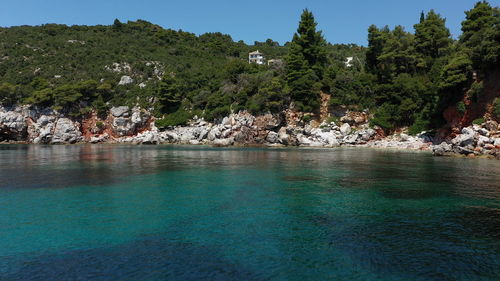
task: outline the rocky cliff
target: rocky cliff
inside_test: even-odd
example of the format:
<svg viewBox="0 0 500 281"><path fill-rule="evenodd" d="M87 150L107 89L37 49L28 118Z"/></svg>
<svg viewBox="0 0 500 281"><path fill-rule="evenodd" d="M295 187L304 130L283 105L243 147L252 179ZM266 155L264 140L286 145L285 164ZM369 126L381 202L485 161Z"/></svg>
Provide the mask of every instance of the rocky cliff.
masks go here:
<svg viewBox="0 0 500 281"><path fill-rule="evenodd" d="M460 134L451 135L443 143L435 144L431 134L423 133L416 136L409 136L403 133L387 136L378 128L369 126L369 115L365 112L347 112L335 122L304 121L302 114L289 110L274 115L270 114L255 116L245 111L229 115L219 122L213 123L195 117L187 126L174 127L161 131L154 126L154 117L147 111L138 107L130 108L126 106L113 107L105 118L99 117L95 114L90 114L84 118L69 118L54 110L24 106L10 108L0 107L0 142L18 142L40 144L68 144L81 142L96 143L120 143L153 144L167 143L178 144L203 144L219 146L242 145L292 146L319 147L360 146L422 150L432 150L435 155L446 155L451 154L500 156L500 142L499 125L494 121L489 121L481 125L476 125L464 128Z"/></svg>

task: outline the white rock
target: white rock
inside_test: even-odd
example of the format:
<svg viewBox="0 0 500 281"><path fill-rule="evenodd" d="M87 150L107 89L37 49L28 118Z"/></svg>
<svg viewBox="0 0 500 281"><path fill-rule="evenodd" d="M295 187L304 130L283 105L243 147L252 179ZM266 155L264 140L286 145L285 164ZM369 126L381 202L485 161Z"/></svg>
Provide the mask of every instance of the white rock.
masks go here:
<svg viewBox="0 0 500 281"><path fill-rule="evenodd" d="M290 136L287 134L286 127L281 127L278 133L278 139L281 144L285 144L285 145L289 144L290 140Z"/></svg>
<svg viewBox="0 0 500 281"><path fill-rule="evenodd" d="M57 120L52 139L51 138L51 143L55 144L64 143L74 143L82 140L82 136L77 123L73 123L70 119L66 118L61 118Z"/></svg>
<svg viewBox="0 0 500 281"><path fill-rule="evenodd" d="M172 131L166 131L159 134L159 137L162 142L174 143L179 141L180 139L179 135L176 132Z"/></svg>
<svg viewBox="0 0 500 281"><path fill-rule="evenodd" d="M119 106L117 107L113 107L110 109L110 113L115 117L129 116L128 115L129 107L127 106Z"/></svg>
<svg viewBox="0 0 500 281"><path fill-rule="evenodd" d="M480 128L478 131L479 134L483 136L489 137L490 134L488 130L484 128Z"/></svg>
<svg viewBox="0 0 500 281"><path fill-rule="evenodd" d="M442 142L441 144L433 146L432 148L433 154L437 156L441 156L445 154L446 153L452 152L452 146L449 144L445 142Z"/></svg>
<svg viewBox="0 0 500 281"><path fill-rule="evenodd" d="M157 133L158 132L150 131L146 131L140 134L136 137L140 143L145 144L158 144L160 141L160 139Z"/></svg>
<svg viewBox="0 0 500 281"><path fill-rule="evenodd" d="M105 142L109 137L110 136L106 133L103 134L98 136L95 136L91 137L90 142L92 143L96 143Z"/></svg>
<svg viewBox="0 0 500 281"><path fill-rule="evenodd" d="M278 143L279 141L279 134L273 131L271 131L267 134L266 139L269 143L275 144L273 143Z"/></svg>
<svg viewBox="0 0 500 281"><path fill-rule="evenodd" d="M126 75L122 76L118 84L119 85L126 85L131 84L135 81L129 76Z"/></svg>
<svg viewBox="0 0 500 281"><path fill-rule="evenodd" d="M464 127L461 132L462 134L469 135L474 135L474 132L473 128L468 127Z"/></svg>
<svg viewBox="0 0 500 281"><path fill-rule="evenodd" d="M359 134L353 134L345 136L343 140L345 142L343 143L351 144L355 144L357 143L358 135Z"/></svg>
<svg viewBox="0 0 500 281"><path fill-rule="evenodd" d="M214 125L208 134L207 138L209 141L213 141L221 135L221 132L219 127Z"/></svg>
<svg viewBox="0 0 500 281"><path fill-rule="evenodd" d="M474 142L474 138L473 131L471 135L469 131L467 131L465 132L467 133L456 136L452 141L453 144L460 146L465 146L472 145Z"/></svg>
<svg viewBox="0 0 500 281"><path fill-rule="evenodd" d="M339 141L337 140L337 136L334 132L330 131L331 132L325 132L321 131L316 134L316 135L319 140L325 145L332 146L337 146L339 145Z"/></svg>
<svg viewBox="0 0 500 281"><path fill-rule="evenodd" d="M478 140L477 145L481 147L483 147L485 144L492 143L492 140L490 138L480 135L478 138Z"/></svg>
<svg viewBox="0 0 500 281"><path fill-rule="evenodd" d="M229 146L234 144L234 138L226 138L222 139L217 139L213 141L213 144L217 146Z"/></svg>
<svg viewBox="0 0 500 281"><path fill-rule="evenodd" d="M348 123L344 123L340 128L340 131L344 136L349 134L351 132L351 128L349 124Z"/></svg>
<svg viewBox="0 0 500 281"><path fill-rule="evenodd" d="M494 138L493 144L496 146L500 146L500 138Z"/></svg>
<svg viewBox="0 0 500 281"><path fill-rule="evenodd" d="M361 140L365 141L369 141L372 137L376 135L376 131L370 128L369 128L360 132Z"/></svg>
<svg viewBox="0 0 500 281"><path fill-rule="evenodd" d="M232 130L231 129L227 129L222 132L220 137L223 138L228 138L231 134Z"/></svg>

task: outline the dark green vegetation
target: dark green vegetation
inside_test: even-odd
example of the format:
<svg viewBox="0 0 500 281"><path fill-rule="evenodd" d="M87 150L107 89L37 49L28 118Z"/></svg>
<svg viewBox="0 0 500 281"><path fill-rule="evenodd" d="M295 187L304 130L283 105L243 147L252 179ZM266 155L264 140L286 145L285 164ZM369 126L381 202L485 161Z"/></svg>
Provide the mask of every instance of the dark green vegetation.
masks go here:
<svg viewBox="0 0 500 281"><path fill-rule="evenodd" d="M310 11L304 11L292 41L282 46L270 39L250 46L242 42L234 42L230 36L219 33L209 33L198 36L188 32L171 30L143 21L123 23L117 20L110 26L69 26L50 24L35 27L25 26L0 29L0 103L7 105L22 103L52 107L76 117L85 115L93 110L103 114L112 105L137 105L153 109L156 116L164 116L157 124L161 127L183 124L195 114L211 120L245 109L255 114L280 111L294 104L296 109L307 112L318 112L321 91L331 94L330 107L345 106L354 110L370 109L374 116L372 123L388 131L408 125L411 133L443 126L443 111L452 105L462 114L487 91L482 82L490 73L499 73L500 35L500 10L483 0L467 13L462 25L463 33L458 41L453 40L443 18L433 10L421 15L413 33L407 32L400 25L394 28L370 26L368 30L368 48L352 45L330 45L322 36ZM248 53L257 49L264 53L267 59L282 59L278 63L269 65L247 64ZM126 74L134 80L131 84L119 85L120 78ZM498 116L498 99L492 106L492 114ZM347 57L354 57L349 67L345 62ZM471 102L463 103L464 94Z"/></svg>
<svg viewBox="0 0 500 281"><path fill-rule="evenodd" d="M371 89L372 99L366 99L358 104L367 107L378 107L372 123L387 129L403 126L410 126L410 133L414 133L427 129L442 126L443 111L448 107L454 105L462 115L467 109L462 100L465 92L473 103L484 91L481 80L490 73L499 72L500 38L500 22L499 9L491 7L487 2L478 2L472 10L466 12L466 18L462 25L463 33L459 41L452 40L443 18L432 10L421 17L420 22L414 26L415 34L407 33L400 25L391 30L387 26L380 29L374 26L369 27L369 44L367 54L367 72L357 74L362 76L358 81L362 88ZM349 103L348 95L340 103ZM473 78L473 70L477 73L476 82Z"/></svg>
<svg viewBox="0 0 500 281"><path fill-rule="evenodd" d="M291 97L295 102L299 110L309 112L319 107L319 92L321 84L327 64L326 43L320 31L316 31L316 23L311 12L304 10L297 30L290 45L290 50L286 60L286 75Z"/></svg>
<svg viewBox="0 0 500 281"><path fill-rule="evenodd" d="M250 45L233 41L230 36L219 33L209 33L198 36L188 32L170 30L144 21L122 23L116 20L112 26L70 26L51 24L33 27L27 26L0 28L0 103L6 105L21 103L52 107L74 116L81 116L94 109L103 114L112 105L139 105L148 108L153 108L157 116L167 116L158 124L166 126L180 124L196 114L211 119L223 117L233 111L247 109L254 113L277 112L288 106L290 99L285 78L284 66L282 62L271 66L248 64L248 53L257 49L265 54L266 59L284 59L288 52L289 46L282 46L270 39ZM353 45L337 45L325 44L323 47L332 59L342 60L347 56L364 57L364 48ZM135 82L125 85L119 85L120 78L125 75L130 76Z"/></svg>

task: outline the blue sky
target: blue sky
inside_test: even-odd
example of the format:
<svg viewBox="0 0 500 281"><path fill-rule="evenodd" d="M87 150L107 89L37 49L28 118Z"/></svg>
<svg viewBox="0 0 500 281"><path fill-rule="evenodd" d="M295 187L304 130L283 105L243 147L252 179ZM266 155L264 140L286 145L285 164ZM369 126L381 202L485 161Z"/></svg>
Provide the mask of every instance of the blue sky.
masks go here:
<svg viewBox="0 0 500 281"><path fill-rule="evenodd" d="M100 24L110 25L116 17L124 22L130 20L143 19L167 28L180 29L198 34L217 31L231 35L234 40L243 40L248 43L265 40L271 38L282 43L290 40L296 29L301 12L305 7L312 11L327 41L334 43L353 43L366 45L367 28L370 24L395 26L399 24L413 32L413 24L417 23L422 10L427 11L433 8L447 19L447 25L455 38L460 34L460 24L464 17L464 11L472 8L477 0L313 0L309 1L287 0L250 0L246 1L230 0L195 1L185 0L33 0L1 0L0 11L0 26L31 25L38 25L46 23L81 24L91 25ZM500 0L489 0L493 6L499 6Z"/></svg>

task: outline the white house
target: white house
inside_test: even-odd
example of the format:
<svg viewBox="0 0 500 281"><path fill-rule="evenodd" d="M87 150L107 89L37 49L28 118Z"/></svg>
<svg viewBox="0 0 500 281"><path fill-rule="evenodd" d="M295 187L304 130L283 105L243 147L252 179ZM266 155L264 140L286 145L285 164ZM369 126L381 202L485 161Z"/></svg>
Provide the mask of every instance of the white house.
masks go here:
<svg viewBox="0 0 500 281"><path fill-rule="evenodd" d="M255 63L260 65L264 64L264 57L263 53L262 53L257 50L258 51L250 52L249 55L249 63Z"/></svg>
<svg viewBox="0 0 500 281"><path fill-rule="evenodd" d="M348 67L352 67L353 65L353 57L347 57L345 62L344 62L347 68Z"/></svg>

